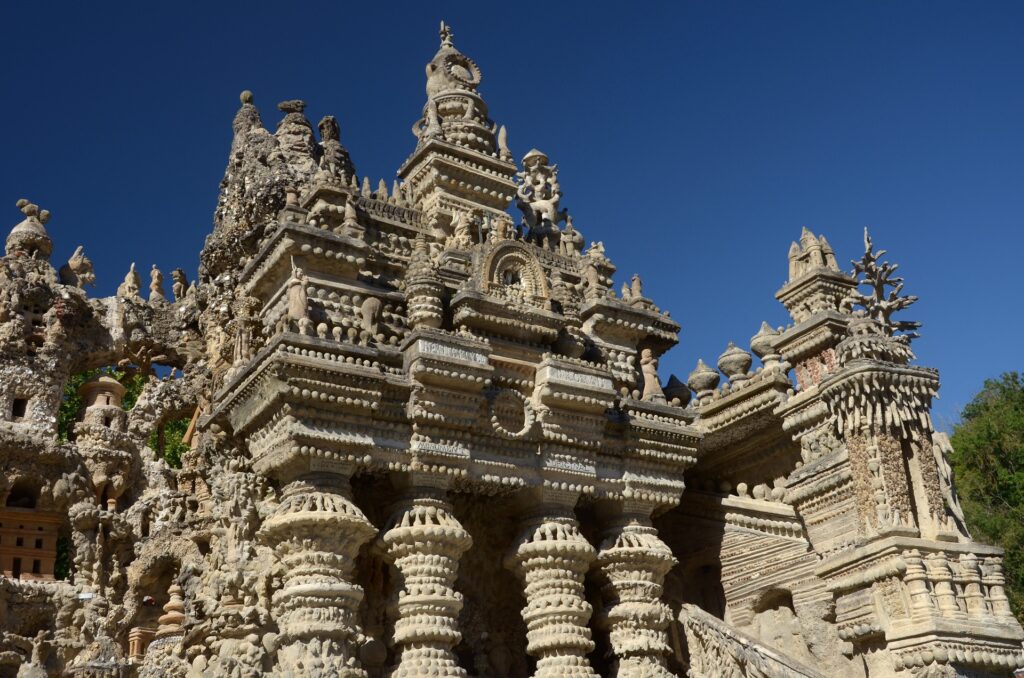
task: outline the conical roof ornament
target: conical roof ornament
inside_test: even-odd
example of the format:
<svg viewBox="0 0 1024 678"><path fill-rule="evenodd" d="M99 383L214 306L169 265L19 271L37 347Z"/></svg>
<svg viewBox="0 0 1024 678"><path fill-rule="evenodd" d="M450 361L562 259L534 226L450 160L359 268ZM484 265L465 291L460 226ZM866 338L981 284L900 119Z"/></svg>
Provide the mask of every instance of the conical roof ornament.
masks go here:
<svg viewBox="0 0 1024 678"><path fill-rule="evenodd" d="M689 375L687 383L691 390L695 391L698 398L703 398L710 395L718 384L720 379L719 372L706 365L702 359L699 359L696 367Z"/></svg>

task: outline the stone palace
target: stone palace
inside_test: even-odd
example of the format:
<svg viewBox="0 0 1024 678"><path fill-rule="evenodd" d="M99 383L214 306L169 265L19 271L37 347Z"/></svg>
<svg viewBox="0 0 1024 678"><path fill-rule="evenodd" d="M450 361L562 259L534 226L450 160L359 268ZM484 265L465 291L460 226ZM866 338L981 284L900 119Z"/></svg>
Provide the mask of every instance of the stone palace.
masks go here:
<svg viewBox="0 0 1024 678"><path fill-rule="evenodd" d="M426 101L413 129L417 141L392 185L358 176L333 115L311 125L301 100L282 101L276 129L268 130L250 92L242 93L214 223L200 256L198 281L152 268L147 289L133 264L113 298L89 297L93 265L80 247L67 263L53 263L49 212L23 199L0 269L0 676L460 677L996 677L1024 666L1023 633L1007 602L1000 549L974 542L965 526L948 464L949 442L928 416L940 382L936 370L915 365L910 346L919 324L902 318L914 299L870 239L849 273L825 238L805 230L788 251L788 281L775 295L793 318L786 328L750 322L755 334L681 379L658 374L659 358L678 341L679 324L647 296L638 274L615 290L615 267L601 242L588 242L563 205L557 164L535 149L517 161L480 93L481 71L442 23L439 49L426 68ZM188 421L180 469L160 455L168 423ZM59 410L68 392L83 404L67 435L59 434ZM145 384L133 403L124 402L129 376Z"/></svg>

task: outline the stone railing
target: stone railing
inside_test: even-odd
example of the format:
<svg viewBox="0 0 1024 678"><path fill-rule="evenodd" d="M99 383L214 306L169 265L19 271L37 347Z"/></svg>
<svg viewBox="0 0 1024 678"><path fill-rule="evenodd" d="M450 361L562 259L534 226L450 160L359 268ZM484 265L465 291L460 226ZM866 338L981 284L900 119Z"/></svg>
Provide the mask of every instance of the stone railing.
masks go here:
<svg viewBox="0 0 1024 678"><path fill-rule="evenodd" d="M980 557L970 552L948 553L943 550L930 552L912 549L902 554L907 567L903 582L911 602L911 617L928 617L934 615L961 620L972 619L1013 622L1013 617L1005 591L1001 557L996 556Z"/></svg>
<svg viewBox="0 0 1024 678"><path fill-rule="evenodd" d="M748 635L738 631L694 605L684 604L680 613L679 620L685 632L689 656L689 668L688 675L692 678L727 676L731 678L825 678L823 674L761 644Z"/></svg>
<svg viewBox="0 0 1024 678"><path fill-rule="evenodd" d="M840 640L863 643L868 637L884 640L892 654L896 671L922 668L934 663L1005 675L1007 671L1024 665L1024 631L1014 618L1006 595L1001 549L974 543L954 543L896 536L881 539L833 558L817 572L826 579L828 588L836 597L836 623Z"/></svg>

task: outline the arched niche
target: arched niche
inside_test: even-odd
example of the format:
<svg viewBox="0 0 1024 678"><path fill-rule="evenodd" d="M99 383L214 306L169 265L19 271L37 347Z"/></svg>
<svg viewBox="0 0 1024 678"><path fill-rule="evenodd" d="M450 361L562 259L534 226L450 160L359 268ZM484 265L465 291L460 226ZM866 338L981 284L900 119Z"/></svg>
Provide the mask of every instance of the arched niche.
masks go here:
<svg viewBox="0 0 1024 678"><path fill-rule="evenodd" d="M526 245L516 242L507 242L499 245L488 253L482 267L487 291L504 288L520 288L525 298L545 299L550 296L549 286L542 267L537 259Z"/></svg>

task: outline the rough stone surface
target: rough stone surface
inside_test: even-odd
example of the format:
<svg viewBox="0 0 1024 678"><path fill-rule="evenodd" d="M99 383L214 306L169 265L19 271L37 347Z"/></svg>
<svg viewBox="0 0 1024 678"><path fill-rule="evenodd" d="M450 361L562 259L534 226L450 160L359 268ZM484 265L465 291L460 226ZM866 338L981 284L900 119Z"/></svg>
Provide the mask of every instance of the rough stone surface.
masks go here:
<svg viewBox="0 0 1024 678"><path fill-rule="evenodd" d="M794 318L787 328L760 327L747 350L731 343L716 360L701 361L686 382L658 377L659 358L677 342L679 325L645 296L639 275L613 292L614 267L601 242L588 245L564 203L555 163L535 149L518 164L480 94L481 70L442 24L440 49L427 67L426 96L413 150L391 185L358 177L333 115L312 126L299 99L282 102L275 132L266 129L251 92L243 92L213 225L193 284L177 268L168 296L161 271L150 268L148 295L134 263L115 297L95 299L85 293L96 277L82 249L55 269L47 212L23 200L0 267L0 676L604 676L1005 676L1024 664L1021 627L1009 612L998 549L976 543L967 535L946 459L950 447L928 418L938 372L914 365L910 346L919 324L896 317L914 303L867 237L865 255L845 274L827 240L806 230L789 250L789 281L776 295ZM58 438L58 410L71 377L104 366L145 375L145 387L131 409L123 407L124 385L107 375L81 388L83 407L67 441ZM181 468L171 468L155 450L169 422L189 421ZM66 559L70 577L53 576Z"/></svg>

